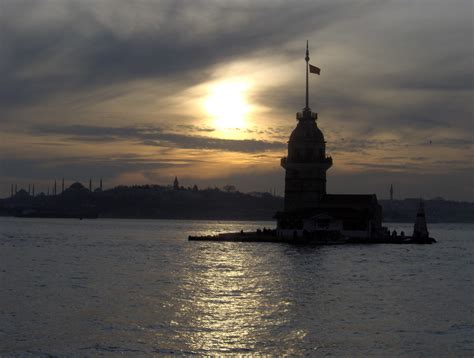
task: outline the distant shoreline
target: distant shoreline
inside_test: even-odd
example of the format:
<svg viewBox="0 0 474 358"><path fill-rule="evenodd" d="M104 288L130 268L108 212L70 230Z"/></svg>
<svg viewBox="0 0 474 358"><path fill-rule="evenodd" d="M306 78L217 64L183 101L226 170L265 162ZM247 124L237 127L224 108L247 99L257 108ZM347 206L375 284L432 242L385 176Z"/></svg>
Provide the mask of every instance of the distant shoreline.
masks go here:
<svg viewBox="0 0 474 358"><path fill-rule="evenodd" d="M117 187L112 189L91 191L76 183L58 195L31 195L22 189L11 198L0 199L0 216L58 217L87 218L136 219L193 220L266 221L273 221L276 213L283 210L284 198L263 192L245 193L234 191L224 191L217 188L200 189L184 188L175 189L158 186ZM428 223L474 223L474 203L437 199L424 200L426 215ZM382 210L384 223L414 222L420 198L408 198L399 200L379 200Z"/></svg>
<svg viewBox="0 0 474 358"><path fill-rule="evenodd" d="M5 217L20 219L30 219L53 220L61 219L74 220L88 221L101 220L138 220L171 221L218 221L241 222L267 222L275 225L275 219L261 219L239 218L171 218L159 217L161 218L153 217L111 217L85 218L81 219L77 218L71 218L51 217L47 218L37 217L20 217L9 215L0 215L0 218L7 218ZM428 224L474 224L474 221L428 221ZM412 225L414 221L390 221L386 220L388 221L383 221L383 224L405 224Z"/></svg>

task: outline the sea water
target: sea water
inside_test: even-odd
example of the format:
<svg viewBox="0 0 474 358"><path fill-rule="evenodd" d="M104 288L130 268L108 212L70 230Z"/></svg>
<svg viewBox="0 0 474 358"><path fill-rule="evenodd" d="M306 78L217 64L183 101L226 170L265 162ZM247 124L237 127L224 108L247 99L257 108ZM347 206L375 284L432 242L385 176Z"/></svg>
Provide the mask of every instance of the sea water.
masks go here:
<svg viewBox="0 0 474 358"><path fill-rule="evenodd" d="M259 355L330 356L471 357L474 352L473 286L474 263L474 224L433 224L428 227L439 243L432 245L388 245L298 246L272 243L188 242L187 235L246 230L273 226L271 222L168 221L156 220L77 220L0 218L0 356L58 355L62 356L133 355L223 355L228 354ZM390 224L390 228L410 234L411 224Z"/></svg>

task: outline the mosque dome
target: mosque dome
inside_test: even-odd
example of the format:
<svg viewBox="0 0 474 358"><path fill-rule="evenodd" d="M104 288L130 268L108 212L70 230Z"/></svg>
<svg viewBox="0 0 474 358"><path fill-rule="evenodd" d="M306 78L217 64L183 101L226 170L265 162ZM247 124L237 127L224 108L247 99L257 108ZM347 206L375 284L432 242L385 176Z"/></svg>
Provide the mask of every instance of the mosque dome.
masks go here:
<svg viewBox="0 0 474 358"><path fill-rule="evenodd" d="M290 142L310 141L313 142L323 143L325 142L323 133L321 131L317 126L316 122L311 120L300 120L290 136Z"/></svg>
<svg viewBox="0 0 474 358"><path fill-rule="evenodd" d="M75 190L81 190L85 188L81 183L77 182L73 183L69 188Z"/></svg>

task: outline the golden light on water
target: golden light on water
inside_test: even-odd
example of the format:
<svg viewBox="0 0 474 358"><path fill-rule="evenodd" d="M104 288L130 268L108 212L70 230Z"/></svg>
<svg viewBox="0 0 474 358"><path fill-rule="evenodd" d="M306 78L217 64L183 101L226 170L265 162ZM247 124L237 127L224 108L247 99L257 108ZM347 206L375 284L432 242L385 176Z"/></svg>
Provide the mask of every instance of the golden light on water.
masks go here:
<svg viewBox="0 0 474 358"><path fill-rule="evenodd" d="M193 264L179 273L180 291L180 299L175 302L176 311L171 323L176 332L175 341L183 342L191 352L212 352L211 355L225 355L235 351L244 354L254 351L263 352L271 348L260 345L269 332L278 332L292 324L288 314L293 309L292 302L285 294L287 288L285 278L280 276L281 271L276 270L271 274L265 269L268 257L255 254L255 249L251 247L228 245L217 247L205 246L193 247L189 252L189 259ZM238 230L239 225L220 224L216 226L202 227L202 231L209 234L228 229ZM290 331L285 337L276 338L279 341L289 339L292 344L302 341L307 332L299 332L297 337ZM286 269L289 264L286 256L282 255L280 261Z"/></svg>
<svg viewBox="0 0 474 358"><path fill-rule="evenodd" d="M204 102L204 107L206 111L212 118L215 126L220 130L242 128L247 127L246 118L246 114L250 111L251 107L246 96L246 93L249 87L249 84L242 82L224 82L213 85L210 89L209 93Z"/></svg>

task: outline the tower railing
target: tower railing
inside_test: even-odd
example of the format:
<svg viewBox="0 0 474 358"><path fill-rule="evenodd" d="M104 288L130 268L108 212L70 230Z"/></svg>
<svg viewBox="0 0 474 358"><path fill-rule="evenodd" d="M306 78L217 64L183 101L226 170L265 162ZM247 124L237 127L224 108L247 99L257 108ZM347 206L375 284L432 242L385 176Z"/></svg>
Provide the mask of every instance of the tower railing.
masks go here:
<svg viewBox="0 0 474 358"><path fill-rule="evenodd" d="M317 118L317 113L313 112L310 112L309 114L302 112L297 112L296 114L296 118L297 120L310 119L316 120Z"/></svg>
<svg viewBox="0 0 474 358"><path fill-rule="evenodd" d="M330 156L324 156L326 157L322 158L318 161L288 161L288 157L282 157L280 160L280 164L283 168L287 168L287 164L293 164L308 165L325 164L330 166L328 167L332 166L333 162L332 157Z"/></svg>

